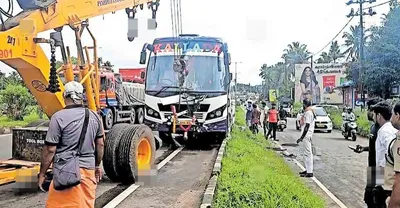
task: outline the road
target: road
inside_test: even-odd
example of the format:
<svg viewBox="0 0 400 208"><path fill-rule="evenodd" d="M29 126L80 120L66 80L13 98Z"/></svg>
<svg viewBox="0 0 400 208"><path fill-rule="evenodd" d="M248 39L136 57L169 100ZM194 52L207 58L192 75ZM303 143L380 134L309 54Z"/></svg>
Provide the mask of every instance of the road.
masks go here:
<svg viewBox="0 0 400 208"><path fill-rule="evenodd" d="M185 149L170 161L157 173L157 177L153 177L153 184L145 184L140 187L117 206L122 208L127 207L131 208L136 207L177 207L200 207L202 196L208 183L219 148L208 147L201 150ZM0 207L11 208L43 207L47 198L47 193L37 193L18 195L15 194L13 188L15 184L0 186ZM97 186L96 195L96 208L102 207L128 187L119 185L110 181L106 178ZM7 159L11 157L11 135L4 135L0 137L1 144L0 149L0 159ZM157 156L158 160L163 160L170 152L164 146L161 150L157 151Z"/></svg>
<svg viewBox="0 0 400 208"><path fill-rule="evenodd" d="M367 146L368 142L366 138L358 137L356 142L345 140L339 131L334 130L330 133L316 132L313 138L313 143L317 151L317 156L314 157L314 176L319 180L340 200L349 208L364 208L363 199L364 188L366 183L367 165L368 152L358 154L349 149L348 146L358 144ZM295 123L294 119L288 119L288 128L281 132L277 132L277 137L280 143L290 154L299 155L299 147L286 146L285 144L294 144L300 136L300 131L295 130ZM301 156L296 159L304 166L303 159Z"/></svg>

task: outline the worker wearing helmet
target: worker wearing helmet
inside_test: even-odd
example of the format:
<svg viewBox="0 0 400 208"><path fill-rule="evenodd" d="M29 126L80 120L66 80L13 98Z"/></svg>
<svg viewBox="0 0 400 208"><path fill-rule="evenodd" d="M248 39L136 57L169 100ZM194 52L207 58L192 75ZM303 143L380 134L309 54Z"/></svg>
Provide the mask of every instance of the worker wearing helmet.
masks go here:
<svg viewBox="0 0 400 208"><path fill-rule="evenodd" d="M65 108L55 113L51 118L44 145L38 183L40 189L44 191L44 184L46 172L53 160L53 179L50 185L46 207L94 207L96 184L100 181L102 174L100 164L102 160L104 148L104 132L100 118L97 113L84 107L83 102L83 86L77 82L73 81L66 84L63 95L66 106Z"/></svg>

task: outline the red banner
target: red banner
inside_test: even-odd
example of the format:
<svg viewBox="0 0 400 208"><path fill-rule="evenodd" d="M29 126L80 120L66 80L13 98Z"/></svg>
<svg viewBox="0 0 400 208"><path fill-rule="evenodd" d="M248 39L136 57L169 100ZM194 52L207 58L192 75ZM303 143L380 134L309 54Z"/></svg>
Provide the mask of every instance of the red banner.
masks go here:
<svg viewBox="0 0 400 208"><path fill-rule="evenodd" d="M335 75L331 75L329 76L323 76L323 88L325 89L327 87L335 87Z"/></svg>

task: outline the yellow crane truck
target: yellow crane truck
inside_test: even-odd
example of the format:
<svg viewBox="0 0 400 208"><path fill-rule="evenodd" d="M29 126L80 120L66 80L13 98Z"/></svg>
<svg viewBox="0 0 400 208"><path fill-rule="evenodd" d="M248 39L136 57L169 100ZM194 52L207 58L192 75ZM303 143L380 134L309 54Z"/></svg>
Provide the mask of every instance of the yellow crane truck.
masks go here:
<svg viewBox="0 0 400 208"><path fill-rule="evenodd" d="M1 7L0 24L0 61L16 70L21 76L24 82L38 102L46 115L50 118L56 112L66 107L62 96L64 88L58 74L62 72L65 76L66 81L73 81L74 77L69 48L65 47L62 36L62 30L65 25L75 32L78 62L80 73L80 82L85 88L87 108L101 113L101 107L99 100L99 90L100 84L96 40L89 28L88 19L97 16L125 9L128 16L128 21L134 19L138 7L142 10L146 6L150 10L155 24L156 13L159 6L159 0L86 0L82 1L72 0L17 0L23 11L15 16L11 14L5 14L8 19L3 19L4 11ZM103 164L107 177L116 182L134 182L139 172L150 170L155 160L156 140L150 128L144 125L122 124L116 124L106 133L105 150ZM35 127L14 129L12 137L12 159L0 162L0 184L17 182L20 174L22 180L26 180L26 174L37 175L47 127ZM93 40L93 45L88 47L82 46L81 37L85 29ZM63 65L57 70L55 53L56 49L61 50ZM43 43L51 46L51 57L49 61L42 48ZM38 38L38 33L54 29L49 38ZM135 37L130 37L128 32L128 40L132 41ZM12 0L8 2L12 5Z"/></svg>

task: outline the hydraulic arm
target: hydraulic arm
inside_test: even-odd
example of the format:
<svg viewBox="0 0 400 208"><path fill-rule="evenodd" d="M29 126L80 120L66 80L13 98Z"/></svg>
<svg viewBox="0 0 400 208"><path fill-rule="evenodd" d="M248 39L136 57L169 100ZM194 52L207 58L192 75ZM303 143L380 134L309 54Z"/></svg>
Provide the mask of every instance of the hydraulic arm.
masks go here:
<svg viewBox="0 0 400 208"><path fill-rule="evenodd" d="M64 107L64 102L62 96L63 86L56 73L61 70L65 72L67 81L73 81L72 67L70 62L68 48L66 52L63 42L61 31L63 26L67 25L75 31L78 61L82 77L81 82L85 85L89 107L93 110L97 110L98 106L98 95L93 95L99 85L98 73L92 73L97 71L97 58L95 58L93 66L90 63L87 48L83 48L80 38L84 29L89 27L87 19L97 16L113 12L124 9L128 15L128 19L134 19L137 8L143 9L145 3L152 13L152 19L156 19L156 14L159 4L159 0L57 0L37 1L35 5L28 5L20 3L24 0L18 0L23 11L14 17L11 17L0 26L0 61L1 61L18 71L27 87L28 87L44 111L49 117ZM55 48L60 46L64 65L61 69L55 69ZM49 60L39 43L51 44L51 59ZM49 39L37 38L38 33L49 30L56 29ZM94 37L89 30L88 30L94 41L94 53L96 57L96 43ZM134 37L127 37L131 42Z"/></svg>

